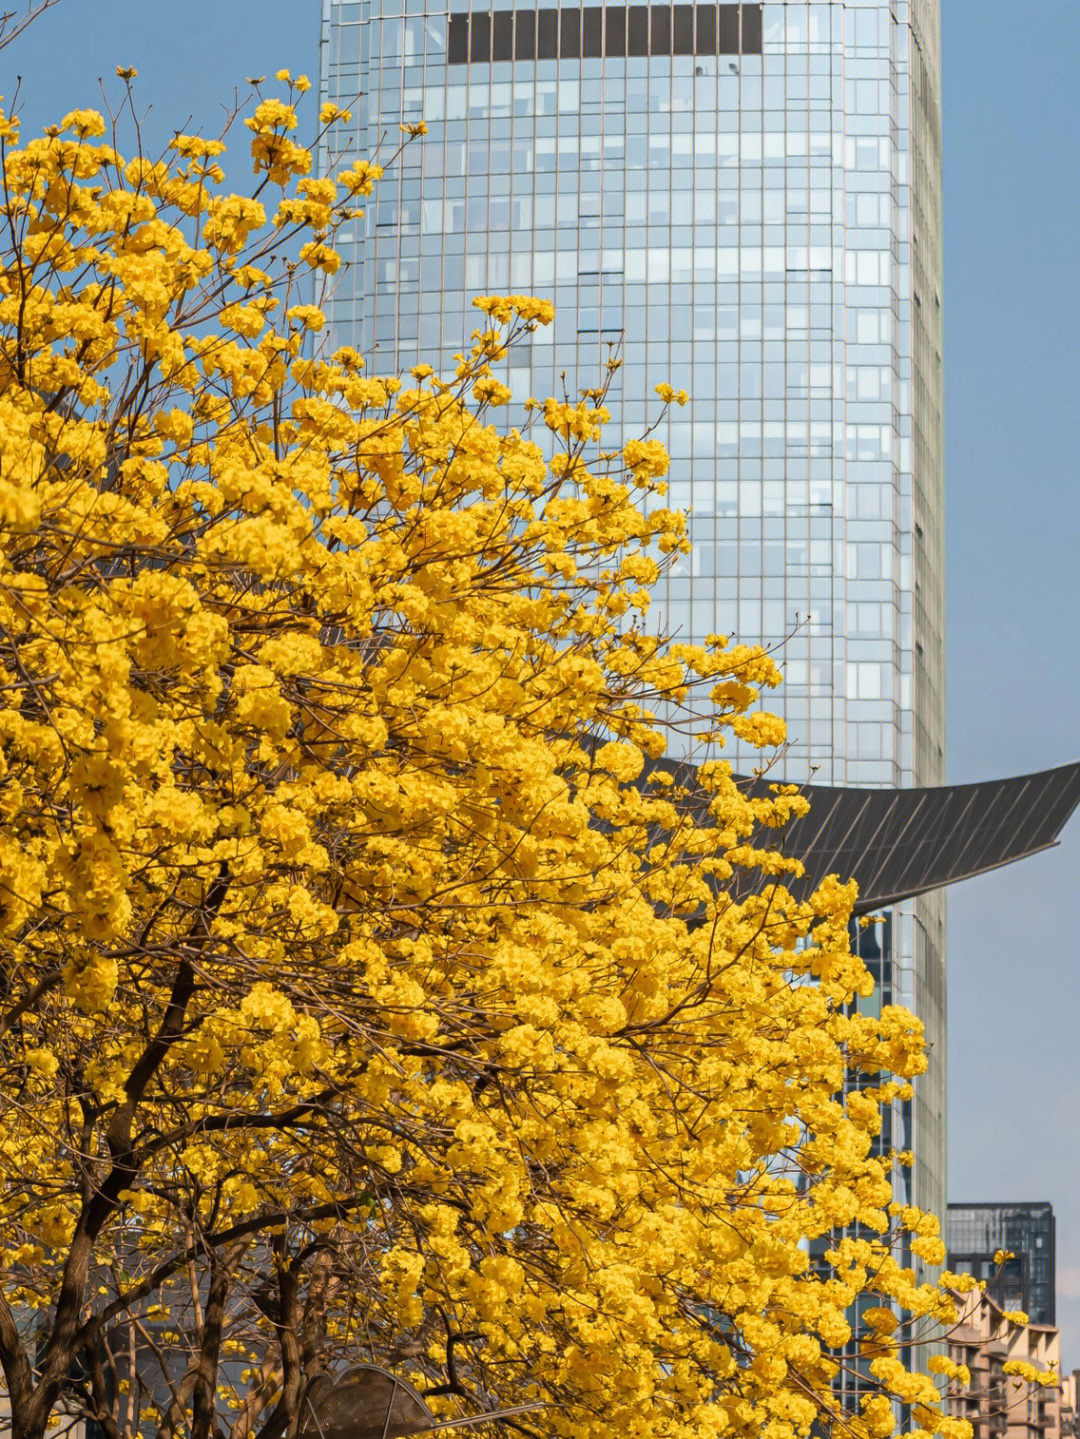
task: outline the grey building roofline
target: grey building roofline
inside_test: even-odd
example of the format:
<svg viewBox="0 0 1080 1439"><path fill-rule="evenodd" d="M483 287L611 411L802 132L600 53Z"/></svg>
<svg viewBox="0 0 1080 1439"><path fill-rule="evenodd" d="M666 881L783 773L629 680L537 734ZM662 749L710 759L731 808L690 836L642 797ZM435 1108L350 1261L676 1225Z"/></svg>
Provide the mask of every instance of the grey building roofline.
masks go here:
<svg viewBox="0 0 1080 1439"><path fill-rule="evenodd" d="M1055 846L1065 825L1080 801L1080 762L1027 775L973 784L898 790L850 789L810 785L803 790L811 804L810 814L789 824L784 832L785 850L801 858L812 883L832 873L858 881L860 894L854 912L862 915L1006 865Z"/></svg>
<svg viewBox="0 0 1080 1439"><path fill-rule="evenodd" d="M782 831L761 831L754 840L761 847L776 847L804 862L805 878L785 881L794 895L807 894L829 874L858 881L859 895L854 914L865 915L968 878L988 872L1053 847L1080 800L1080 762L1026 775L962 785L903 789L838 787L810 784L797 786L810 803L809 814L789 822ZM776 780L771 777L744 781L751 793L766 795ZM694 788L689 765L659 763Z"/></svg>
<svg viewBox="0 0 1080 1439"><path fill-rule="evenodd" d="M968 1209L985 1209L996 1210L1010 1208L1028 1209L1039 1208L1053 1210L1052 1202L1048 1200L1038 1201L948 1201L947 1209L961 1208Z"/></svg>

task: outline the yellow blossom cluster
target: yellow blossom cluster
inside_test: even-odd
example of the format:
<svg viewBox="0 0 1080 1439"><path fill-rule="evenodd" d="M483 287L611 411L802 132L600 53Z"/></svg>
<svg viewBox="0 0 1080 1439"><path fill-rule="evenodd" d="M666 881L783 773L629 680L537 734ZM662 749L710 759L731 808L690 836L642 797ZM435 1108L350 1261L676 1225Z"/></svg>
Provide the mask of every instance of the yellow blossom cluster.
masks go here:
<svg viewBox="0 0 1080 1439"><path fill-rule="evenodd" d="M356 352L311 350L325 318L306 281L337 269L334 232L382 173L373 162L315 181L296 106L307 84L280 71L285 99L257 94L247 119L258 195L221 193L218 142L178 135L164 161L124 164L89 110L4 155L0 320L0 1352L20 1436L41 1439L59 1405L115 1434L208 1438L231 1411L234 1435L294 1433L308 1380L371 1356L444 1393L431 1403L448 1414L468 1395L545 1404L543 1432L575 1439L805 1439L818 1424L864 1439L889 1435L894 1396L947 1438L933 1384L897 1358L884 1312L948 1320L953 1299L899 1264L891 1244L898 1229L937 1242L925 1216L890 1209L892 1156L875 1145L882 1110L925 1065L920 1025L905 1010L857 1011L872 982L847 942L853 887L833 878L804 900L783 888L798 868L769 839L806 801L787 787L753 798L715 757L692 775L663 765L666 714L697 709L710 731L773 747L784 731L757 703L780 674L765 652L715 636L706 646L672 646L629 619L686 540L684 516L654 504L669 458L654 438L604 450L604 389L525 410L521 428L490 421L512 398L493 368L521 335L553 318L549 302L522 295L481 299L485 326L450 376L364 377ZM839 1415L832 1385L857 1297L877 1295L873 1404Z"/></svg>

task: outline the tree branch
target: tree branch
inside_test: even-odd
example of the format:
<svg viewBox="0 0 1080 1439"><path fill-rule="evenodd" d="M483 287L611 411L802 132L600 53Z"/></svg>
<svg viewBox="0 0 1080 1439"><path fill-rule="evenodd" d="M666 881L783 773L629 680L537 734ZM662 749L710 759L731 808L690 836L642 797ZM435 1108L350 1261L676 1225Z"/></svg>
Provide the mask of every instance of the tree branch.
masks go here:
<svg viewBox="0 0 1080 1439"><path fill-rule="evenodd" d="M251 1240L243 1238L222 1255L214 1249L210 1254L210 1280L205 1307L202 1340L196 1369L190 1439L210 1439L216 1410L217 1380L221 1344L225 1322L227 1301L235 1267Z"/></svg>
<svg viewBox="0 0 1080 1439"><path fill-rule="evenodd" d="M36 4L30 4L26 15L11 30L7 29L8 22L14 18L14 12L10 12L0 17L0 50L9 45L23 33L34 20L47 10L53 7L60 0L37 0Z"/></svg>
<svg viewBox="0 0 1080 1439"><path fill-rule="evenodd" d="M49 991L59 985L62 976L60 971L53 971L42 978L6 1013L0 1017L0 1038L31 1008Z"/></svg>
<svg viewBox="0 0 1080 1439"><path fill-rule="evenodd" d="M273 1252L278 1272L279 1308L277 1330L283 1376L282 1392L273 1412L260 1434L260 1439L275 1439L282 1434L291 1433L295 1427L304 1379L299 1335L300 1317L298 1275L287 1251L287 1230L274 1237Z"/></svg>
<svg viewBox="0 0 1080 1439"><path fill-rule="evenodd" d="M258 1382L248 1393L243 1402L227 1439L248 1439L256 1421L281 1381L281 1366L269 1358L263 1361Z"/></svg>
<svg viewBox="0 0 1080 1439"><path fill-rule="evenodd" d="M251 1114L229 1113L207 1117L176 1128L140 1147L135 1156L141 1165L149 1157L172 1145L202 1134L261 1128L285 1128L319 1111L320 1107L336 1094L331 1088L278 1114Z"/></svg>
<svg viewBox="0 0 1080 1439"><path fill-rule="evenodd" d="M109 1173L82 1207L64 1267L52 1329L40 1368L41 1377L29 1407L27 1424L31 1434L42 1432L69 1370L80 1339L79 1315L85 1296L94 1245L109 1216L116 1210L121 1191L132 1186L141 1162L133 1152L132 1133L135 1113L149 1084L184 1031L187 1008L195 989L195 968L186 955L179 960L165 1011L159 1026L130 1071L124 1087L125 1098L112 1117L106 1136L111 1162ZM228 865L222 860L217 876L199 909L188 942L202 945L209 939L212 923L226 897L230 881Z"/></svg>
<svg viewBox="0 0 1080 1439"><path fill-rule="evenodd" d="M121 1431L117 1423L108 1399L108 1390L100 1353L97 1344L84 1345L82 1352L90 1382L93 1407L92 1418L102 1428L109 1439L122 1439Z"/></svg>
<svg viewBox="0 0 1080 1439"><path fill-rule="evenodd" d="M30 1361L11 1310L5 1298L0 1293L0 1361L2 1365L11 1407L13 1436L19 1436L19 1416L30 1403L33 1390L33 1374Z"/></svg>
<svg viewBox="0 0 1080 1439"><path fill-rule="evenodd" d="M224 1230L203 1236L201 1243L204 1248L223 1245L270 1228L276 1228L290 1221L309 1223L341 1216L351 1208L371 1203L372 1195L364 1192L301 1210L288 1211L277 1210L235 1224ZM194 1241L184 1251L172 1255L125 1293L109 1303L101 1312L85 1321L77 1334L77 1345L93 1342L110 1321L159 1288L182 1267L198 1256L199 1251Z"/></svg>

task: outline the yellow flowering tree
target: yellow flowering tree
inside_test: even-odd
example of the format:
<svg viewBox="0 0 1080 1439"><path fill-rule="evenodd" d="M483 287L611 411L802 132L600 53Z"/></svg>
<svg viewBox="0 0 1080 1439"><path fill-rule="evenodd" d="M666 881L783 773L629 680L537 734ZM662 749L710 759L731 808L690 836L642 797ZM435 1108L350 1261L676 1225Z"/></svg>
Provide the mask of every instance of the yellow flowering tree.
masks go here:
<svg viewBox="0 0 1080 1439"><path fill-rule="evenodd" d="M108 1438L295 1435L312 1378L372 1358L415 1382L447 1414L534 1400L548 1406L519 1425L560 1436L807 1436L816 1421L870 1439L892 1432L894 1395L915 1404L921 1429L951 1435L931 1378L909 1374L898 1356L914 1321L948 1316L952 1300L896 1263L890 1238L905 1226L928 1259L941 1258L933 1220L890 1204L890 1155L874 1152L881 1111L923 1066L919 1023L902 1009L857 1013L870 980L846 939L852 891L835 880L798 902L781 885L794 863L755 839L805 805L789 791L752 799L715 759L692 776L653 764L666 745L658 713L701 712L700 732L774 745L783 728L755 707L779 674L760 649L664 644L640 620L666 556L685 548L683 518L659 503L668 458L653 438L603 450L604 388L526 408L523 429L493 419L510 398L496 367L515 339L551 319L550 305L524 296L481 299L481 325L450 376L368 377L353 349L320 352L318 289L339 267L333 235L382 173L372 162L316 179L294 107L307 82L281 74L282 95L252 101L253 194L222 193L221 142L178 134L162 159L120 157L89 110L23 143L14 117L2 121L4 235L0 274L0 1347L13 1439L41 1439L51 1422L91 1418ZM879 1295L863 1336L879 1388L855 1414L837 1412L833 1381L855 1298ZM841 1226L849 1233L812 1266L809 1245ZM322 128L349 122L331 105Z"/></svg>

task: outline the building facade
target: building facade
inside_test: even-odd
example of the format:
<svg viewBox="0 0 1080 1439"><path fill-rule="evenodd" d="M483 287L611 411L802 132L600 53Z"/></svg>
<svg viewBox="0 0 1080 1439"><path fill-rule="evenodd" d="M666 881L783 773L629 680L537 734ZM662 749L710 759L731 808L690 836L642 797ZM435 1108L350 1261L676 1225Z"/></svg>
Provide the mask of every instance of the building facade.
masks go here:
<svg viewBox="0 0 1080 1439"><path fill-rule="evenodd" d="M1054 1326L1034 1323L1022 1327L1010 1321L989 1293L975 1291L964 1299L960 1320L948 1337L949 1358L969 1369L972 1381L966 1387L950 1379L946 1396L947 1409L951 1416L967 1420L972 1425L973 1439L1072 1439L1076 1432L1075 1375L1064 1376L1060 1386L1019 1383L1004 1371L1006 1363L1022 1361L1043 1372L1062 1374L1058 1331Z"/></svg>
<svg viewBox="0 0 1080 1439"><path fill-rule="evenodd" d="M692 553L667 575L653 601L655 623L690 640L718 632L781 647L786 682L775 704L789 724L784 778L840 785L939 785L944 777L940 146L937 0L853 0L843 3L568 5L556 10L543 0L323 0L322 96L353 109L355 129L341 150L364 158L397 141L399 125L424 119L430 130L380 182L366 216L339 246L349 264L330 309L332 343L358 345L377 373L397 373L420 360L449 370L476 323L473 295L532 292L555 300L556 322L510 356L508 381L518 399L560 393L562 370L573 388L596 384L614 345L624 360L610 395L613 436L637 434L656 414L652 386L666 380L692 395L659 431L673 456L669 502L691 508ZM932 1066L882 1140L916 1155L902 1198L944 1213L944 903L934 896L897 909L863 939L880 984L873 1002L908 1003L926 1023Z"/></svg>
<svg viewBox="0 0 1080 1439"><path fill-rule="evenodd" d="M1078 1423L1080 1416L1080 1406L1077 1401L1080 1396L1080 1371L1074 1370L1069 1373L1063 1374L1060 1401L1060 1430L1062 1439L1074 1439L1080 1430Z"/></svg>
<svg viewBox="0 0 1080 1439"><path fill-rule="evenodd" d="M1025 1311L1036 1325L1055 1325L1055 1216L1049 1202L1028 1203L995 1203L949 1204L947 1214L948 1268L954 1272L969 1274L987 1283L987 1293L1004 1309ZM1010 1256L1000 1263L994 1257L1001 1250Z"/></svg>

